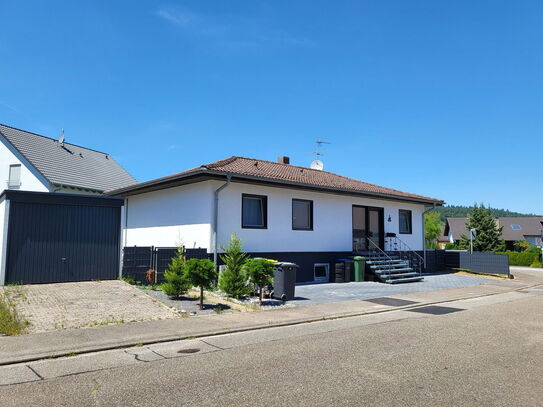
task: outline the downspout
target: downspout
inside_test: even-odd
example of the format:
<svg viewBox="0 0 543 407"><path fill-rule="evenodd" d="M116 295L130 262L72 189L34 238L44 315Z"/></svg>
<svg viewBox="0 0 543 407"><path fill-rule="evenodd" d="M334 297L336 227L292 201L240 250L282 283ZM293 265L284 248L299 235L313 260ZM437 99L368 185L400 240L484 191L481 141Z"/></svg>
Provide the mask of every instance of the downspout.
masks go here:
<svg viewBox="0 0 543 407"><path fill-rule="evenodd" d="M426 270L426 266L427 258L426 251L425 230L425 217L426 213L428 213L436 209L436 204L434 203L432 207L426 210L422 213L422 229L423 233L422 234L423 254L424 269Z"/></svg>
<svg viewBox="0 0 543 407"><path fill-rule="evenodd" d="M123 277L122 276L123 263L124 253L124 248L127 244L128 222L128 197L125 197L124 200L123 210L124 212L124 225L121 225L121 245L120 250L121 254L120 259L120 263L119 278Z"/></svg>
<svg viewBox="0 0 543 407"><path fill-rule="evenodd" d="M231 182L231 174L227 174L227 179L225 183L217 189L215 190L214 195L214 214L212 228L212 241L213 257L215 266L217 267L218 253L217 244L218 222L219 198L219 193L228 186Z"/></svg>

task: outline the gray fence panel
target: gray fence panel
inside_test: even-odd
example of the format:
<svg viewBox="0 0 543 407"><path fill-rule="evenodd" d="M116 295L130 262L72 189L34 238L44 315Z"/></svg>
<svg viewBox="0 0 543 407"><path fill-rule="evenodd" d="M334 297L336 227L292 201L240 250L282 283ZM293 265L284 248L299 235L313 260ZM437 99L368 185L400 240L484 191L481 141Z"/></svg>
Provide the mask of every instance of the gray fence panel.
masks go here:
<svg viewBox="0 0 543 407"><path fill-rule="evenodd" d="M152 269L157 271L157 282L160 283L164 282L164 273L172 259L176 254L178 248L170 247L154 247L131 246L123 248L123 264L122 273L123 277L128 277L147 285L146 276L147 270ZM192 248L185 251L185 255L187 259L195 258L202 259L209 259L210 257L206 249L198 248Z"/></svg>
<svg viewBox="0 0 543 407"><path fill-rule="evenodd" d="M509 260L507 255L483 252L475 252L471 254L468 252L461 252L459 255L459 268L468 269L473 272L491 274L500 274L509 275Z"/></svg>
<svg viewBox="0 0 543 407"><path fill-rule="evenodd" d="M428 273L432 273L439 272L446 270L445 257L445 250L435 249L426 249L426 266L424 272ZM424 256L424 251L418 251L419 255Z"/></svg>

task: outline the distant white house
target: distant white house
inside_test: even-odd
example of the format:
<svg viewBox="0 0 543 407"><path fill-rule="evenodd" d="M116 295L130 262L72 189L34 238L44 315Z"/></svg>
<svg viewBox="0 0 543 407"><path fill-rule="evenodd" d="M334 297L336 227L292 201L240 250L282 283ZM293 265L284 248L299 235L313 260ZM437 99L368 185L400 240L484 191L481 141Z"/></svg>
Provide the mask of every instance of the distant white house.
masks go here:
<svg viewBox="0 0 543 407"><path fill-rule="evenodd" d="M326 281L336 259L367 250L369 244L386 250L385 235L395 235L412 250L420 251L424 248L423 214L428 208L444 204L441 200L374 185L325 171L290 165L288 157L282 157L276 162L240 157L233 157L168 176L107 192L112 195L125 197L125 214L123 228L123 246L158 246L171 247L183 244L188 248L201 247L212 253L222 252L220 247L226 244L233 232L242 239L244 250L254 255L285 261L294 261L300 265L298 281Z"/></svg>
<svg viewBox="0 0 543 407"><path fill-rule="evenodd" d="M14 190L40 192L55 194L60 193L94 195L98 195L109 189L129 186L136 183L135 179L125 170L108 154L79 146L0 124L0 284L3 284L6 273L7 254L9 237L8 233L10 214L10 207L9 200L5 199L5 193Z"/></svg>
<svg viewBox="0 0 543 407"><path fill-rule="evenodd" d="M0 193L6 189L16 189L28 191L100 194L106 190L123 187L136 183L135 179L125 170L108 154L0 124Z"/></svg>

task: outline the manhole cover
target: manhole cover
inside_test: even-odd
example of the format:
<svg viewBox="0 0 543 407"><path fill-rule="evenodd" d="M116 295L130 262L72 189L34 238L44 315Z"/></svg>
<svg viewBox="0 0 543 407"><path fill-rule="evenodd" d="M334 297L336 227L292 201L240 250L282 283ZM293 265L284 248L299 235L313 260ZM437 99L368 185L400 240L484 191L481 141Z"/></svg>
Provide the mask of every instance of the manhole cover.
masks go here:
<svg viewBox="0 0 543 407"><path fill-rule="evenodd" d="M437 306L424 306L426 307L422 307L406 310L412 312L424 313L434 315L440 315L457 312L459 311L463 311L463 309L449 307Z"/></svg>
<svg viewBox="0 0 543 407"><path fill-rule="evenodd" d="M182 353L187 354L196 353L200 351L200 349L194 348L187 348L189 349L184 349L178 350L178 353Z"/></svg>
<svg viewBox="0 0 543 407"><path fill-rule="evenodd" d="M399 299L388 297L381 297L372 299L365 300L365 301L374 303L382 305L393 306L403 306L417 304L417 302Z"/></svg>

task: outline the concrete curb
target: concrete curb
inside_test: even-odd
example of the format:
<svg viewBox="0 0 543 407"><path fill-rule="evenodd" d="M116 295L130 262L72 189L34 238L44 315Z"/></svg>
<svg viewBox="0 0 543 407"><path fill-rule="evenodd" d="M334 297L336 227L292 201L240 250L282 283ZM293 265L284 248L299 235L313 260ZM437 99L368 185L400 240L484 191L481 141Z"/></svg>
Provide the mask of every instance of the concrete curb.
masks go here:
<svg viewBox="0 0 543 407"><path fill-rule="evenodd" d="M354 317L414 309L422 307L476 298L480 298L520 291L540 286L543 286L541 283L537 283L503 291L474 295L470 295L457 298L451 298L435 301L422 302L410 305L395 307L390 307L374 310L351 312L344 312L336 314L332 314L313 317L307 317L276 323L263 323L251 324L237 328L226 328L222 330L213 329L208 331L195 332L192 334L185 334L157 336L152 338L139 340L133 339L122 341L115 341L115 343L80 347L66 348L61 351L45 352L38 352L31 356L16 356L7 360L0 361L0 366L5 366L19 363L23 363L46 359L77 355L109 350L119 349L141 345L146 345L190 339L194 339L236 333L273 328L291 326L322 321Z"/></svg>

